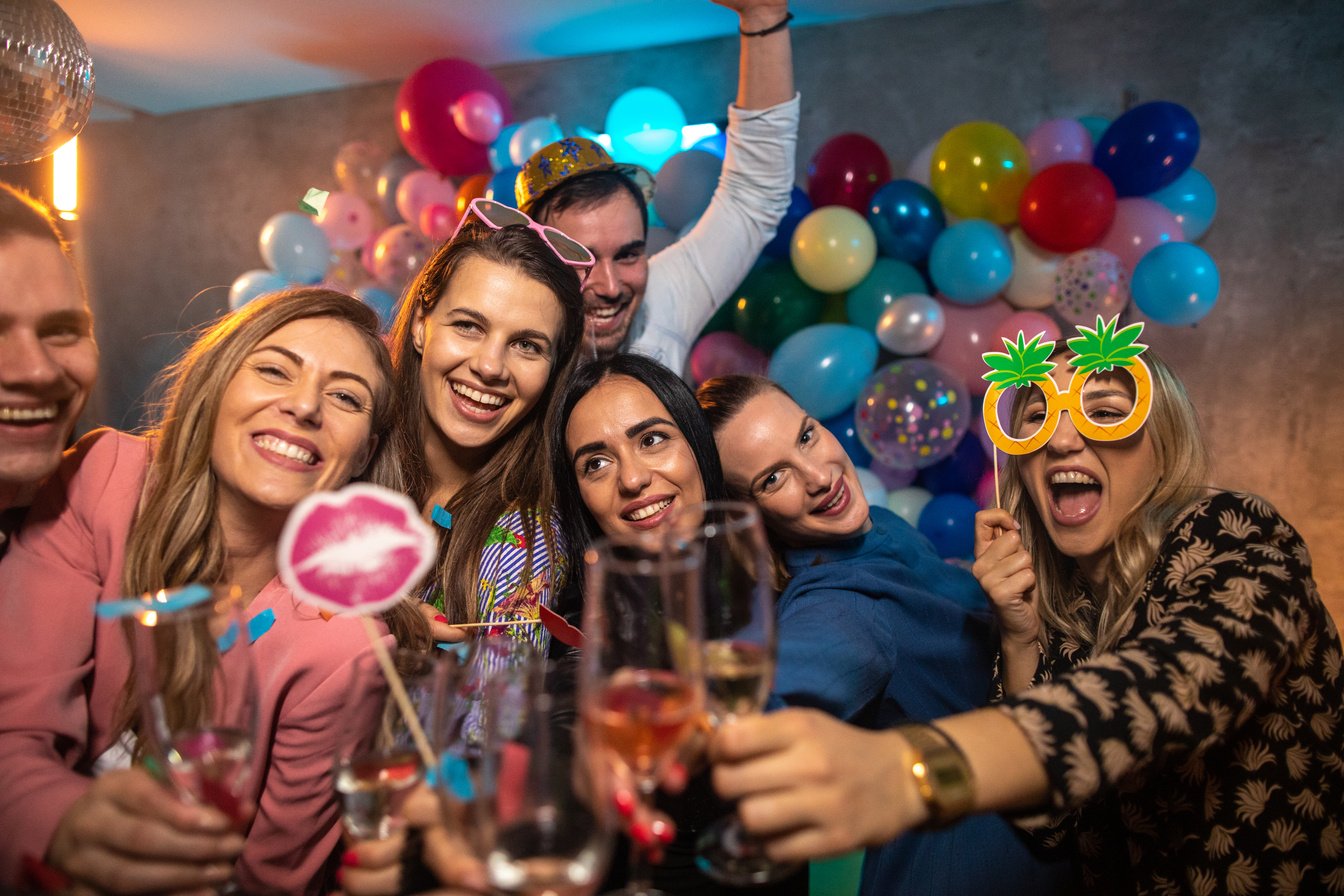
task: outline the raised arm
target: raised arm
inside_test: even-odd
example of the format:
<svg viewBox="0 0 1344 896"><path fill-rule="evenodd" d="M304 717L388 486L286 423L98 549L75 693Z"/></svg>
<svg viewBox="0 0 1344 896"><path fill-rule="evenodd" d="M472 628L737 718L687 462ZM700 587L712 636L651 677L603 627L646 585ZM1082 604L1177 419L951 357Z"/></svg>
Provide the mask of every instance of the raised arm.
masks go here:
<svg viewBox="0 0 1344 896"><path fill-rule="evenodd" d="M739 66L739 81L736 105L743 109L762 109L787 101L794 96L794 87L790 35L786 19L789 14L787 0L713 0L719 4L738 12L741 48ZM771 31L767 34L758 34L763 31Z"/></svg>

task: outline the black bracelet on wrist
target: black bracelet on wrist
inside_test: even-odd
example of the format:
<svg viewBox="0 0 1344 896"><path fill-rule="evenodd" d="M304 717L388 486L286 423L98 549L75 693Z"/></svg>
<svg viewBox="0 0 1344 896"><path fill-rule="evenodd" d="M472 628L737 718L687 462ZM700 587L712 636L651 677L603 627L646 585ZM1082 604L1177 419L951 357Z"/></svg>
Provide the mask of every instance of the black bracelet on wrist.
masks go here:
<svg viewBox="0 0 1344 896"><path fill-rule="evenodd" d="M785 29L794 17L793 12L788 12L782 20L775 24L765 29L750 32L739 29L740 35L744 37L759 37L769 35Z"/></svg>

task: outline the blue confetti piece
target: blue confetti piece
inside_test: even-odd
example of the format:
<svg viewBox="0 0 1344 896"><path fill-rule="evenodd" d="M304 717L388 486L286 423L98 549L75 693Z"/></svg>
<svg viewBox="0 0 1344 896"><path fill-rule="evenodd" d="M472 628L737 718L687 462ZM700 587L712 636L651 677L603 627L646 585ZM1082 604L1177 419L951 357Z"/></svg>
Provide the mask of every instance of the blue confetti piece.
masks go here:
<svg viewBox="0 0 1344 896"><path fill-rule="evenodd" d="M222 634L217 637L217 648L220 653L225 653L233 647L237 640L238 632L238 628L237 624L231 622L227 629Z"/></svg>
<svg viewBox="0 0 1344 896"><path fill-rule="evenodd" d="M171 612L193 606L207 600L212 594L211 589L201 584L190 584L179 588L164 591L162 599L141 597L130 598L99 604L95 608L95 617L102 619L117 619L144 611Z"/></svg>
<svg viewBox="0 0 1344 896"><path fill-rule="evenodd" d="M435 504L431 513L431 521L441 528L450 530L452 526L452 514L444 509L441 505Z"/></svg>
<svg viewBox="0 0 1344 896"><path fill-rule="evenodd" d="M259 638L272 628L276 620L274 611L268 608L250 619L247 624L249 644L255 643ZM236 623L231 623L226 631L217 638L217 644L220 654L226 652L233 647L237 640L238 633Z"/></svg>

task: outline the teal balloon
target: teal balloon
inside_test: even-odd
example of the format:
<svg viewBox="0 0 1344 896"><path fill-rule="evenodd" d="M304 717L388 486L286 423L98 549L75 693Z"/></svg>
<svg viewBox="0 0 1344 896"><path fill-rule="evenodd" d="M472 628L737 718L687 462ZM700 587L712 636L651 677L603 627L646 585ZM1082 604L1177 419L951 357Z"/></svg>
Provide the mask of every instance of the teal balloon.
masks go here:
<svg viewBox="0 0 1344 896"><path fill-rule="evenodd" d="M376 312L383 332L389 332L396 315L398 303L396 297L385 289L371 285L362 285L353 289L353 295L358 298Z"/></svg>
<svg viewBox="0 0 1344 896"><path fill-rule="evenodd" d="M882 254L903 261L917 263L925 260L935 239L946 226L945 215L938 199L929 189L913 181L900 179L891 181L879 188L870 200L867 215Z"/></svg>
<svg viewBox="0 0 1344 896"><path fill-rule="evenodd" d="M517 177L521 170L519 166L510 165L496 172L491 178L487 186L485 197L510 206L515 205L515 184Z"/></svg>
<svg viewBox="0 0 1344 896"><path fill-rule="evenodd" d="M1206 233L1216 213L1217 202L1215 190L1207 177L1191 167L1169 185L1149 194L1147 198L1157 201L1171 211L1181 225L1183 235L1187 241L1196 241Z"/></svg>
<svg viewBox="0 0 1344 896"><path fill-rule="evenodd" d="M743 282L732 302L734 306L734 329L748 342L768 352L772 351L790 335L817 322L822 315L824 294L810 287L798 277L788 260L772 260L752 270Z"/></svg>
<svg viewBox="0 0 1344 896"><path fill-rule="evenodd" d="M681 148L681 129L687 124L685 115L677 101L667 92L655 87L636 87L625 92L609 107L604 126L612 141L612 154L616 161L637 164L656 171L666 159Z"/></svg>
<svg viewBox="0 0 1344 896"><path fill-rule="evenodd" d="M1100 116L1082 116L1077 119L1087 130L1094 146L1099 142L1102 136L1111 123L1110 119Z"/></svg>
<svg viewBox="0 0 1344 896"><path fill-rule="evenodd" d="M492 171L498 172L513 165L510 156L510 142L520 126L518 122L503 127L496 138L487 149L488 160ZM509 205L513 205L513 201L509 201Z"/></svg>
<svg viewBox="0 0 1344 896"><path fill-rule="evenodd" d="M791 335L776 349L769 363L768 376L784 388L805 411L819 419L827 419L837 415L852 405L875 366L878 356L878 345L874 334L851 325L827 323L807 327Z"/></svg>
<svg viewBox="0 0 1344 896"><path fill-rule="evenodd" d="M910 294L928 294L929 287L923 276L911 264L891 258L879 257L868 275L848 292L846 298L846 309L849 322L873 333L881 316L900 296Z"/></svg>
<svg viewBox="0 0 1344 896"><path fill-rule="evenodd" d="M1139 309L1153 321L1172 326L1181 326L1195 323L1207 315L1216 301L1220 286L1219 272L1211 257L1200 247L1184 242L1171 242L1158 245L1142 257L1136 266L1131 281L1131 295Z"/></svg>
<svg viewBox="0 0 1344 896"><path fill-rule="evenodd" d="M930 252L929 269L934 286L949 300L962 305L977 305L988 301L1007 286L1013 270L1013 257L1011 247L1002 229L988 220L968 219L947 228L937 237Z"/></svg>

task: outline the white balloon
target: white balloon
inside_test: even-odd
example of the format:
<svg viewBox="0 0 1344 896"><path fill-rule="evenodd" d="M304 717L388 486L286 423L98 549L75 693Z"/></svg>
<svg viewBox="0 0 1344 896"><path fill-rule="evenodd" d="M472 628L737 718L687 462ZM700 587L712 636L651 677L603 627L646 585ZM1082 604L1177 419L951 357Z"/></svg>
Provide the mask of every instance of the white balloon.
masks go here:
<svg viewBox="0 0 1344 896"><path fill-rule="evenodd" d="M1023 232L1020 227L1013 227L1008 235L1013 255L1013 272L1004 291L1004 296L1009 303L1020 309L1040 310L1052 306L1055 300L1055 277L1058 266L1065 256L1049 252L1033 243Z"/></svg>
<svg viewBox="0 0 1344 896"><path fill-rule="evenodd" d="M883 312L876 326L876 336L882 345L895 354L908 356L921 355L933 348L941 339L945 331L946 319L942 306L930 295L913 293L899 296Z"/></svg>
<svg viewBox="0 0 1344 896"><path fill-rule="evenodd" d="M918 527L919 517L924 507L932 498L931 493L920 487L912 486L890 492L887 499L887 508L899 516L913 527Z"/></svg>

